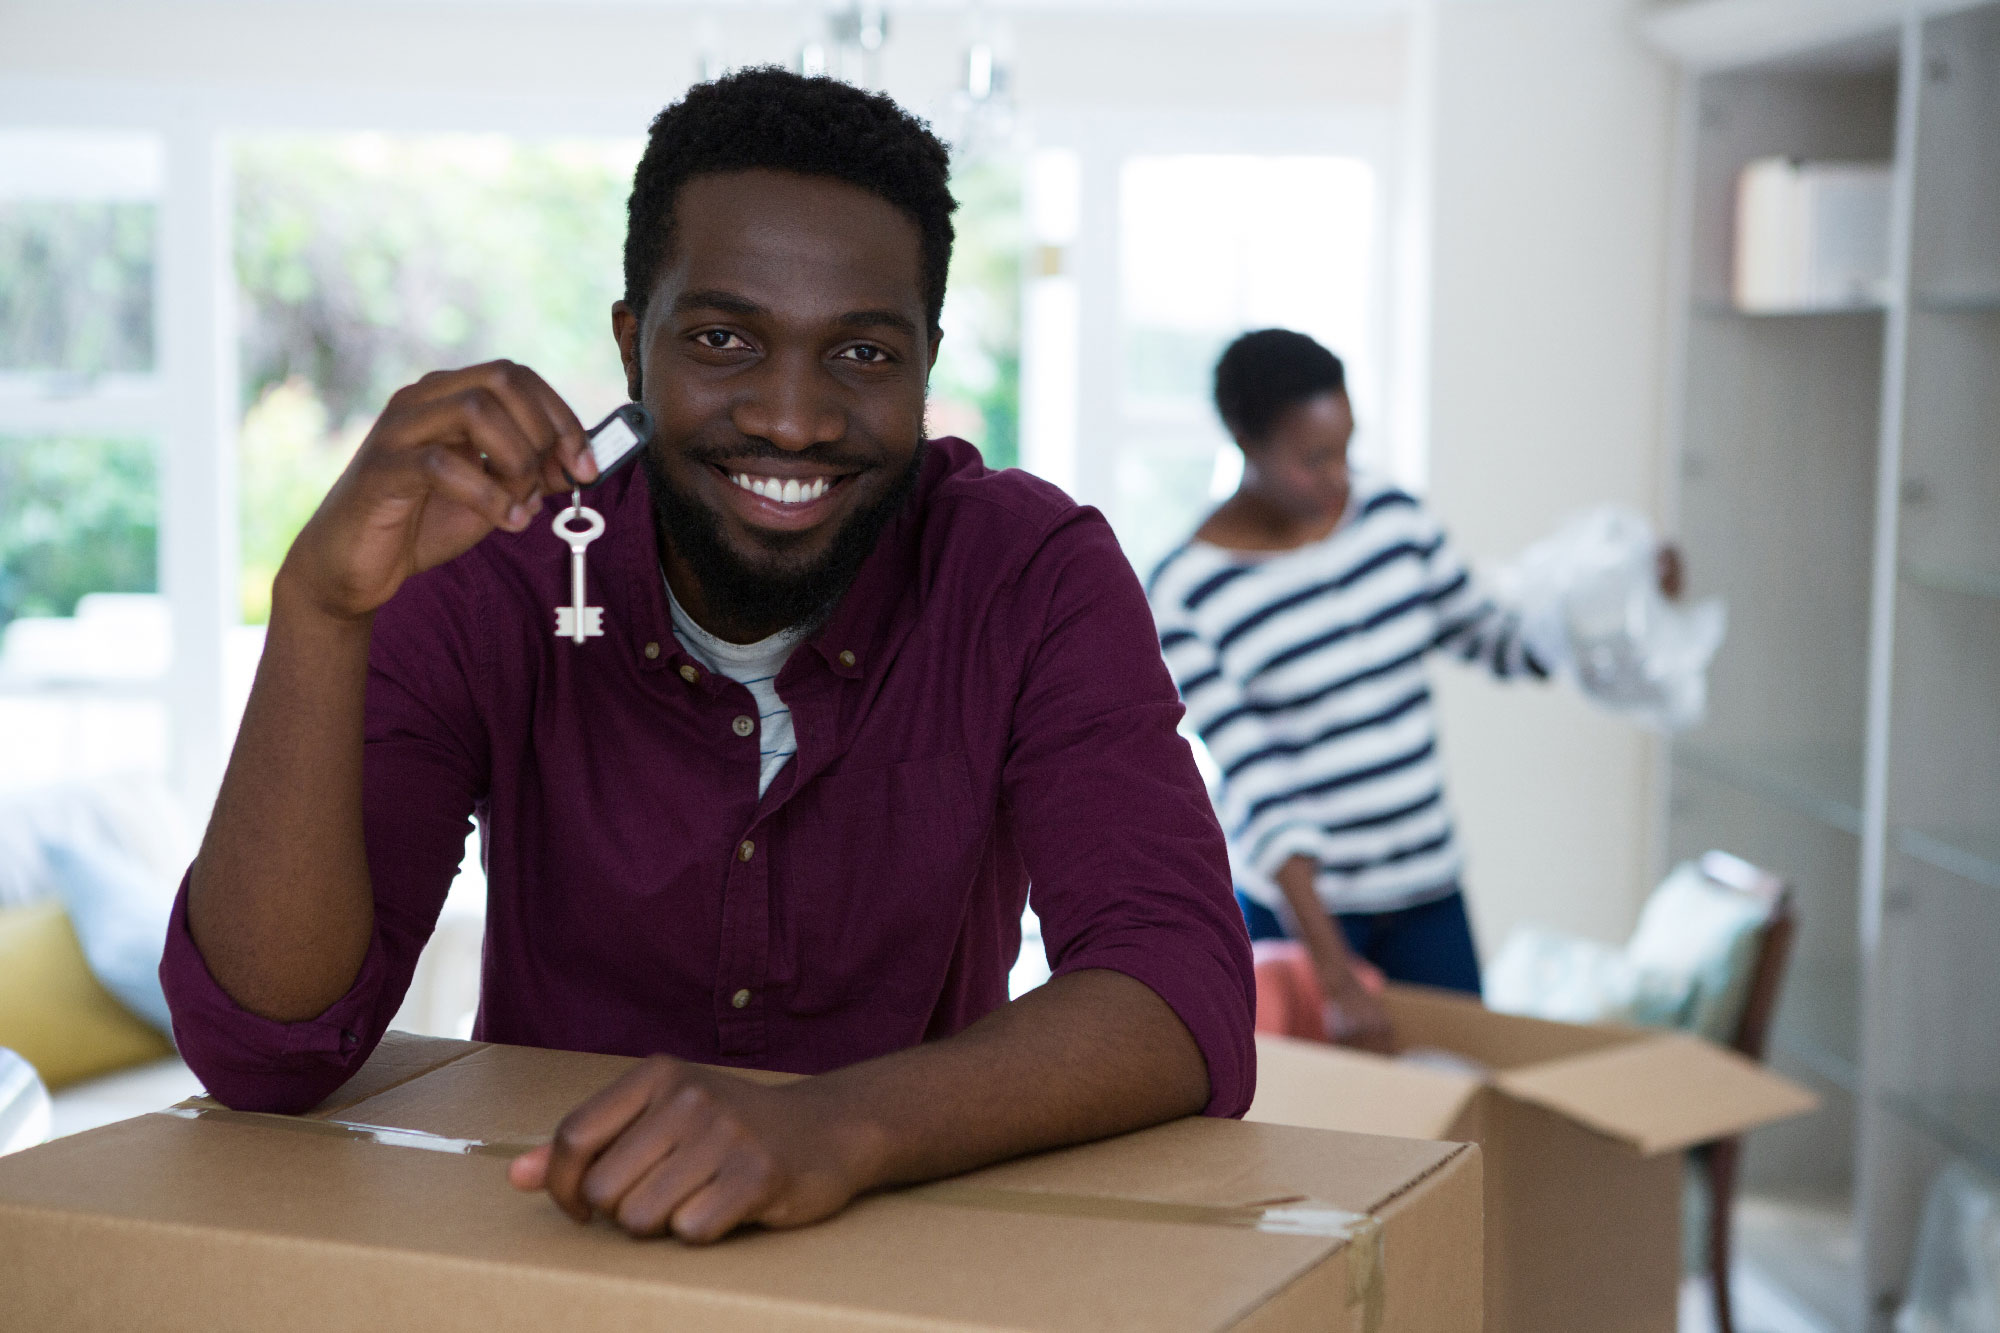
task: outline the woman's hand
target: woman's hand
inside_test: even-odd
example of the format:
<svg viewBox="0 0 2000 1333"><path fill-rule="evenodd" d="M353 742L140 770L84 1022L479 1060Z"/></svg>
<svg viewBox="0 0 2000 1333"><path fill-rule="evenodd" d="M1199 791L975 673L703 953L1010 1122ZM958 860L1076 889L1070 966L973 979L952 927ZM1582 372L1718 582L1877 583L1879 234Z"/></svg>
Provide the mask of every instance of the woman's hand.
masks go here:
<svg viewBox="0 0 2000 1333"><path fill-rule="evenodd" d="M1325 999L1323 1015L1327 1039L1332 1042L1387 1054L1393 1053L1393 1035L1389 1018L1381 999L1387 980L1375 965L1350 953L1342 967L1318 969Z"/></svg>
<svg viewBox="0 0 2000 1333"><path fill-rule="evenodd" d="M1306 945L1322 990L1324 1033L1328 1041L1388 1053L1393 1050L1393 1036L1387 1012L1380 999L1386 984L1382 971L1350 950L1339 927L1318 899L1314 886L1318 867L1310 857L1295 854L1277 870L1275 878L1285 898L1293 934Z"/></svg>

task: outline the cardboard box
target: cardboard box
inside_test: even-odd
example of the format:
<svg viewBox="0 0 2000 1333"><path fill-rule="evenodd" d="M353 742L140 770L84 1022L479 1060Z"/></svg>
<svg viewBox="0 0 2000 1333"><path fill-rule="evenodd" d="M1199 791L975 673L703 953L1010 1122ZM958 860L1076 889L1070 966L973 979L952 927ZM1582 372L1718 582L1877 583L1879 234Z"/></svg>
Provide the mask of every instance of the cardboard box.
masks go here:
<svg viewBox="0 0 2000 1333"><path fill-rule="evenodd" d="M1195 1118L858 1202L828 1223L789 1232L746 1231L710 1248L630 1239L608 1224L574 1225L543 1195L517 1195L504 1181L506 1158L631 1064L623 1058L393 1036L352 1082L307 1118L233 1113L202 1099L0 1159L0 1327L187 1330L678 1328L709 1330L935 1329L1338 1330L1360 1333L1455 1333L1480 1327L1480 1155L1473 1147Z"/></svg>
<svg viewBox="0 0 2000 1333"><path fill-rule="evenodd" d="M1682 1034L1606 1026L1578 1026L1498 1014L1461 995L1393 985L1386 997L1399 1047L1449 1052L1485 1067L1487 1072L1458 1071L1278 1036L1258 1035L1259 1086L1249 1117L1255 1121L1479 1143L1485 1152L1486 1328L1492 1333L1674 1333L1680 1272L1683 1149L1811 1110L1812 1094L1731 1052Z"/></svg>

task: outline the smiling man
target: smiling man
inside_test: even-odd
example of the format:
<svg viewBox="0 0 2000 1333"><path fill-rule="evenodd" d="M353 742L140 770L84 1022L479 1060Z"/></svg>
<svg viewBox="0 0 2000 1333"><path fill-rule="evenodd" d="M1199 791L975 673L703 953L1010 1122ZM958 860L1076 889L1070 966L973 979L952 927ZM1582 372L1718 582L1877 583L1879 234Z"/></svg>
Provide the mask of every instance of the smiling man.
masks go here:
<svg viewBox="0 0 2000 1333"><path fill-rule="evenodd" d="M711 1240L742 1223L793 1226L829 1215L859 1193L1195 1113L1241 1114L1253 1088L1249 954L1210 804L1175 725L1181 712L1140 590L1102 517L1019 472L990 472L964 441L924 441L923 417L952 237L945 148L885 97L763 69L699 87L657 119L635 180L616 334L631 390L658 422L643 460L589 493L608 530L589 550L590 602L603 606L604 635L578 644L553 635L553 608L569 603L567 546L550 530L573 475L595 477L577 419L538 376L508 362L431 375L394 396L280 570L265 655L206 839L177 904L163 969L182 1052L215 1095L242 1108L304 1110L359 1068L396 1012L477 817L490 885L479 1038L652 1057L567 1116L551 1145L515 1161L514 1184L547 1191L577 1219L606 1214L632 1232ZM1011 1004L1006 986L1031 881L1055 977ZM823 1074L782 1087L756 1086L702 1064Z"/></svg>

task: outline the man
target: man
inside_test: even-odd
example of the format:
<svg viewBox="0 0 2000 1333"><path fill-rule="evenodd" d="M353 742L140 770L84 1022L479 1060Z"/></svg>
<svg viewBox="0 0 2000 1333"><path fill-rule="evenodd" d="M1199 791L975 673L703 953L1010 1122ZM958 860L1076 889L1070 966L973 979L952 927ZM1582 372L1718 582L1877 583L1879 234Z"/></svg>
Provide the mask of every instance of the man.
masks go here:
<svg viewBox="0 0 2000 1333"><path fill-rule="evenodd" d="M1385 978L1479 993L1479 966L1460 888L1461 862L1444 793L1425 658L1439 650L1482 665L1500 678L1545 679L1552 673L1526 642L1519 612L1476 582L1422 502L1390 484L1350 470L1346 451L1355 426L1340 359L1305 334L1271 328L1243 335L1225 350L1214 372L1215 405L1246 460L1239 488L1148 581L1161 644L1196 729L1221 771L1219 802L1242 885L1241 904L1252 939L1294 937L1306 944L1329 1007L1330 1035L1362 1046L1387 1047L1390 1031L1379 997ZM1671 597L1679 587L1678 554L1661 550L1660 586Z"/></svg>
<svg viewBox="0 0 2000 1333"><path fill-rule="evenodd" d="M989 473L963 441L923 442L923 409L952 237L945 148L885 97L763 69L698 87L656 121L631 194L625 297L612 316L630 388L658 423L643 460L587 494L607 530L588 550L589 603L603 606L604 635L579 644L554 636L554 608L569 604L569 554L550 521L593 471L576 418L535 374L507 362L430 376L396 395L290 553L276 581L267 648L209 830L177 906L163 970L184 1055L217 1096L242 1107L305 1109L359 1068L397 1008L477 814L489 878L480 1038L654 1057L566 1117L551 1144L514 1162L513 1183L641 1233L711 1241L743 1222L788 1227L828 1216L858 1193L1199 1112L1240 1115L1253 1087L1248 946L1229 894L1225 851L1185 744L1142 594L1101 518L1021 473ZM1005 984L1030 879L1056 976L1010 1005ZM685 1061L823 1073L784 1087L760 1087Z"/></svg>

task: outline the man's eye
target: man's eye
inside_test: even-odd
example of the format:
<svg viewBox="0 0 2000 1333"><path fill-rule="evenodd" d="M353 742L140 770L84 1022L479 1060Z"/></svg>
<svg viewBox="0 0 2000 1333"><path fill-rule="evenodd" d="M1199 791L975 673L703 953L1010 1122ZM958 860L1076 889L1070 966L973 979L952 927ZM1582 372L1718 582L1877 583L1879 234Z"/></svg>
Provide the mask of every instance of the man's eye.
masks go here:
<svg viewBox="0 0 2000 1333"><path fill-rule="evenodd" d="M734 345L744 345L737 335L727 330L719 329L710 329L698 333L695 337L703 346L712 350L728 350Z"/></svg>
<svg viewBox="0 0 2000 1333"><path fill-rule="evenodd" d="M885 363L892 359L887 350L877 346L866 344L861 344L845 349L840 355L845 358L869 365Z"/></svg>

